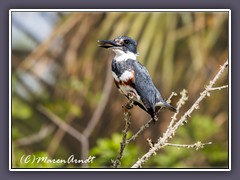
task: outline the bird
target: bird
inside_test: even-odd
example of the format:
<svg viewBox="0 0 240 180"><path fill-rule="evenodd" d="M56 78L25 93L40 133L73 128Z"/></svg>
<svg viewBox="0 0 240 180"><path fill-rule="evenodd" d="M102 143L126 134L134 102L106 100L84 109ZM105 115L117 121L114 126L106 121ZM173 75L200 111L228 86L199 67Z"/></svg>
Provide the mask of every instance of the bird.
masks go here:
<svg viewBox="0 0 240 180"><path fill-rule="evenodd" d="M155 123L158 119L156 114L160 108L164 107L174 112L178 111L163 99L160 93L154 84L148 70L136 59L139 54L137 50L137 42L133 39L127 36L119 36L112 40L98 40L98 46L104 48L112 50L116 54L112 61L112 74L115 83L120 92L128 98L132 100L134 105L138 106L149 114Z"/></svg>

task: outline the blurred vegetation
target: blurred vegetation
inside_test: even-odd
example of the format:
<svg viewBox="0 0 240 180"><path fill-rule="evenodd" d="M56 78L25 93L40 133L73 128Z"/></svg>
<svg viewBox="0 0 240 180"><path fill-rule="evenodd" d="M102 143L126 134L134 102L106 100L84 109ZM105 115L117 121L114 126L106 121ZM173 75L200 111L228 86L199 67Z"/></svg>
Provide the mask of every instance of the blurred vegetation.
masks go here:
<svg viewBox="0 0 240 180"><path fill-rule="evenodd" d="M106 138L98 139L97 142L96 146L90 151L90 154L96 157L96 158L90 166L90 167L99 168L104 168L102 167L108 168L112 166L112 160L116 159L117 156L119 151L119 145L122 140L122 135L117 133L114 133L111 138ZM122 161L121 162L121 167L129 168L136 160L139 156L141 151L139 146L131 144L129 144L126 148L124 152ZM131 135L131 133L128 134Z"/></svg>
<svg viewBox="0 0 240 180"><path fill-rule="evenodd" d="M178 93L185 88L189 93L189 100L180 112L182 113L191 106L210 79L216 74L220 65L228 59L228 13L224 12L90 12L76 12L65 14L60 16L55 28L49 38L39 44L33 51L12 49L12 167L21 168L27 168L66 167L79 168L82 164L63 164L33 163L29 164L19 163L22 155L32 154L36 156L46 156L57 159L66 159L73 154L78 159L87 159L89 155L97 157L88 167L109 167L117 155L121 138L121 132L124 124L121 106L127 100L116 89L111 76L110 64L113 54L106 50L98 48L97 39L112 39L121 35L128 35L138 41L139 61L146 66L150 73L156 86L166 99L173 91ZM226 90L215 92L200 105L200 109L196 111L187 124L178 130L176 136L172 139L172 143L192 144L198 141L206 142L210 141L214 143L200 150L171 147L166 147L146 163L144 167L167 168L224 168L228 166L228 94ZM172 114L168 111L163 111L159 116L160 121L146 131L133 143L129 144L125 150L121 167L129 167L150 147L145 139L150 138L154 141L158 139L166 129ZM130 128L133 133L149 119L149 115L136 106L132 111L132 123ZM229 84L227 74L219 81L219 85ZM64 129L65 125L69 125L80 133L69 133L69 128ZM58 120L63 121L63 126L57 124ZM176 103L179 97L175 97L172 103ZM45 107L44 111L39 107Z"/></svg>

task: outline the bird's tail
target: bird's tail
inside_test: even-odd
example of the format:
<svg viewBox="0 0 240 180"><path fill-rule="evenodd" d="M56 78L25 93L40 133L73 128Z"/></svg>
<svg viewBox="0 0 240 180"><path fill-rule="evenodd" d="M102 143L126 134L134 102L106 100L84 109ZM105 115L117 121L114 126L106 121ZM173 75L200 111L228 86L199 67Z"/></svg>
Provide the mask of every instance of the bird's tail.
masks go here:
<svg viewBox="0 0 240 180"><path fill-rule="evenodd" d="M166 102L164 102L164 106L172 111L176 113L177 112L176 108L175 108L171 105Z"/></svg>
<svg viewBox="0 0 240 180"><path fill-rule="evenodd" d="M156 107L156 113L161 107L165 107L176 113L177 112L176 108L175 108L171 105L166 102L166 101L163 100L161 101L158 103L157 103L155 107Z"/></svg>

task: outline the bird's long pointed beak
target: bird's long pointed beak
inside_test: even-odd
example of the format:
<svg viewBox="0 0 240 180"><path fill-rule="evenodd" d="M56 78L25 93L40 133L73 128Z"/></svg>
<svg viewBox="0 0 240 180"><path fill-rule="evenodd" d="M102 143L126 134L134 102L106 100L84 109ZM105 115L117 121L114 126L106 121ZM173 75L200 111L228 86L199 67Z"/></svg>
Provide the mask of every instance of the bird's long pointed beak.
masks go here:
<svg viewBox="0 0 240 180"><path fill-rule="evenodd" d="M121 45L113 41L109 40L100 40L96 41L100 44L98 44L99 47L108 48L112 48L121 46Z"/></svg>

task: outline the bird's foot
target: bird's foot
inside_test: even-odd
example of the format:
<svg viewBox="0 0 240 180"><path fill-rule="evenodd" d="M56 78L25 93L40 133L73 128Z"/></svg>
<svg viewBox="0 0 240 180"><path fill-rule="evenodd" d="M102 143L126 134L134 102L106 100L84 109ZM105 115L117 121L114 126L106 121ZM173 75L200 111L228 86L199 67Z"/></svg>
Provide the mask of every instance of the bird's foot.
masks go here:
<svg viewBox="0 0 240 180"><path fill-rule="evenodd" d="M125 108L129 110L133 108L133 102L130 100L127 104L126 102Z"/></svg>
<svg viewBox="0 0 240 180"><path fill-rule="evenodd" d="M129 100L133 100L136 96L135 93L131 92L129 92L128 91L127 96L129 99Z"/></svg>
<svg viewBox="0 0 240 180"><path fill-rule="evenodd" d="M135 94L131 92L130 91L127 95L128 99L129 97L129 102L125 105L126 109L132 109L133 107L134 100L133 100L135 96Z"/></svg>

